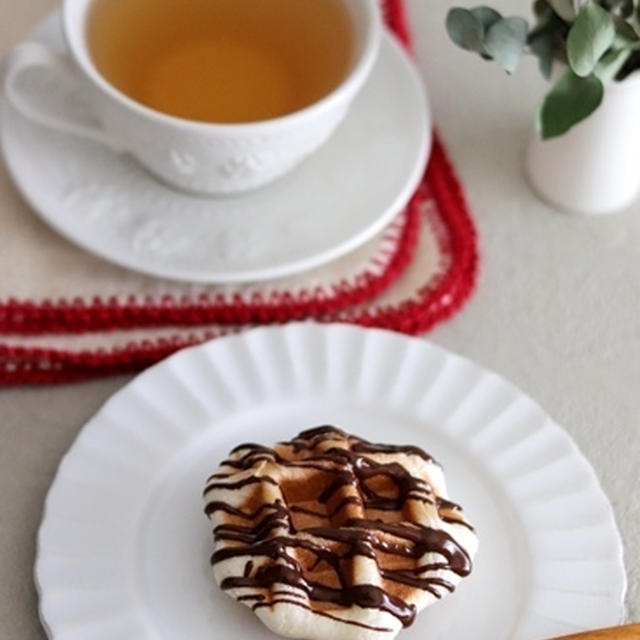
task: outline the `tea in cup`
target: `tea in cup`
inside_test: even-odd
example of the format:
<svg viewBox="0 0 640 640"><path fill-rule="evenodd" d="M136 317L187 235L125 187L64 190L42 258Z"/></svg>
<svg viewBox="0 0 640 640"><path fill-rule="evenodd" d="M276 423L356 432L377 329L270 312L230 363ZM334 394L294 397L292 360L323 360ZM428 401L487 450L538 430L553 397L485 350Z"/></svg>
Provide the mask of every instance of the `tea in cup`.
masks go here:
<svg viewBox="0 0 640 640"><path fill-rule="evenodd" d="M4 83L8 101L23 115L48 126L102 143L118 151L130 154L155 175L170 185L194 192L212 194L237 193L262 186L282 176L321 146L337 128L374 65L383 28L377 0L152 0L64 0L63 25L72 65L35 41L21 44L10 54ZM18 79L25 70L35 67L48 67L51 73L73 74L76 90L86 97L99 125L91 126L63 118L29 98Z"/></svg>

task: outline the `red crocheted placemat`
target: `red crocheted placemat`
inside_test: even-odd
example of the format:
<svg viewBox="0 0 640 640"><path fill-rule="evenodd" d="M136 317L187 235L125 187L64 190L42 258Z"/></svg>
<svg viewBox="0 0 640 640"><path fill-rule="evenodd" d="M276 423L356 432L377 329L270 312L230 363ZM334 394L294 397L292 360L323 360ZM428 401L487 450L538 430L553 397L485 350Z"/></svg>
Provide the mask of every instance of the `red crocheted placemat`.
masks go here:
<svg viewBox="0 0 640 640"><path fill-rule="evenodd" d="M292 293L276 289L267 297L259 293L251 296L228 293L196 298L163 296L159 299L129 300L122 298L62 301L58 302L9 300L0 306L0 332L8 336L0 345L0 385L41 384L88 379L113 374L139 371L179 349L246 326L311 318L324 322L340 321L416 334L425 332L460 308L471 292L475 283L477 267L476 233L458 180L436 136L428 169L421 184L405 211L394 224L395 244L383 267L376 273L365 272L350 282L341 281L332 286ZM386 21L402 41L408 44L408 32L402 0L384 0ZM437 268L422 263L428 253L437 254Z"/></svg>
<svg viewBox="0 0 640 640"><path fill-rule="evenodd" d="M296 285L279 283L250 286L243 285L222 287L206 286L194 293L177 295L166 291L158 295L124 294L108 297L94 295L89 299L79 296L39 300L10 298L0 305L0 335L49 335L171 326L184 327L208 324L263 324L289 321L333 313L374 298L392 285L402 274L412 259L420 224L419 199L414 199L389 227L360 252L362 256L355 268L343 271L337 280L319 283L318 271L292 279ZM181 285L173 285L172 290L181 289ZM323 274L324 281L330 274Z"/></svg>

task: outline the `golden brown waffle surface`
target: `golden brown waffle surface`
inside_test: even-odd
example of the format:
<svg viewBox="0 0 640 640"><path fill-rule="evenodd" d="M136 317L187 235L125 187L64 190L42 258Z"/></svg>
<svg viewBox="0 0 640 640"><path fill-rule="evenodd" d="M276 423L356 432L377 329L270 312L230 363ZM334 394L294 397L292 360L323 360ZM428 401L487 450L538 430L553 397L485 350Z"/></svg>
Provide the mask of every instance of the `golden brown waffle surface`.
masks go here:
<svg viewBox="0 0 640 640"><path fill-rule="evenodd" d="M332 637L351 639L392 637L404 626L411 625L418 611L453 591L460 580L470 574L478 541L461 508L447 498L442 468L418 447L374 444L329 425L302 432L292 441L269 447L250 443L236 448L207 482L204 508L214 524L215 549L212 559L215 580L224 591L250 607L270 629L282 635L317 640Z"/></svg>

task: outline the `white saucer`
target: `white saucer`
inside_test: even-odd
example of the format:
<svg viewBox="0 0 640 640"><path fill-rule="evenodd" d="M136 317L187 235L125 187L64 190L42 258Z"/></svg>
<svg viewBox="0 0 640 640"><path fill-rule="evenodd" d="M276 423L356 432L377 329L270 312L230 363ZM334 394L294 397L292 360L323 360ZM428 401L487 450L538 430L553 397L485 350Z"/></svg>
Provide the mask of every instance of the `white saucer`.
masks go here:
<svg viewBox="0 0 640 640"><path fill-rule="evenodd" d="M538 640L621 623L624 612L625 575L621 542L610 505L592 469L569 436L541 408L506 380L428 342L391 333L341 325L296 324L244 333L181 352L141 375L110 400L82 431L61 464L46 501L35 567L43 622L52 640L275 640L251 612L216 589L209 562L213 546L211 526L203 512L202 490L206 479L230 449L243 442L273 443L320 424L335 424L373 441L419 445L444 465L450 497L463 506L478 534L480 545L472 575L451 596L427 609L397 640Z"/></svg>
<svg viewBox="0 0 640 640"><path fill-rule="evenodd" d="M407 202L424 172L430 145L430 120L422 79L400 45L387 33L374 72L343 124L328 143L293 173L270 186L249 194L230 198L204 199L177 192L155 180L128 157L117 155L97 145L48 130L26 121L5 104L0 123L5 160L15 183L31 206L48 224L72 242L112 262L147 274L180 280L224 283L256 281L289 275L324 264L360 246L384 228ZM57 13L49 17L37 31L36 38L62 51L64 47ZM75 106L67 100L57 106L68 109Z"/></svg>

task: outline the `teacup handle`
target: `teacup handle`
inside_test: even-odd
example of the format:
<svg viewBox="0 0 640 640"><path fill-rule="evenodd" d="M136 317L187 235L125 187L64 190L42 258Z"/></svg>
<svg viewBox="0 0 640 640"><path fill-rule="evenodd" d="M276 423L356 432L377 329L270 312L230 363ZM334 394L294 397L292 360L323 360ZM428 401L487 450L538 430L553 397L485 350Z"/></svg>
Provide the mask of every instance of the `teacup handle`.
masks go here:
<svg viewBox="0 0 640 640"><path fill-rule="evenodd" d="M68 59L52 52L45 46L37 42L25 42L18 45L9 53L4 76L4 89L8 102L23 116L36 123L64 133L71 134L104 145L117 152L123 152L122 148L110 138L106 132L96 125L78 123L73 118L56 115L47 112L46 106L34 104L21 90L17 81L18 77L26 70L38 67L48 69L56 73L62 74L74 85L78 85L78 78Z"/></svg>

